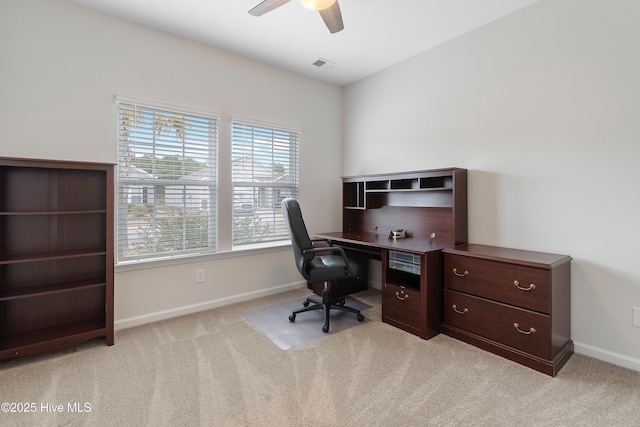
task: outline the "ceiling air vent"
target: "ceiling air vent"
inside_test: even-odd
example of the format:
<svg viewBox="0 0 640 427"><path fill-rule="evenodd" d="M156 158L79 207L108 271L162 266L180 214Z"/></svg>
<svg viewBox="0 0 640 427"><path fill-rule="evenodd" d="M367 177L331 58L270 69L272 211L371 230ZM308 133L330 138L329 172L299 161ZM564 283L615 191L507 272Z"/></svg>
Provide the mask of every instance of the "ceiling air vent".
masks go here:
<svg viewBox="0 0 640 427"><path fill-rule="evenodd" d="M320 68L327 69L332 69L339 65L333 62L322 58L318 58L312 65L313 65Z"/></svg>

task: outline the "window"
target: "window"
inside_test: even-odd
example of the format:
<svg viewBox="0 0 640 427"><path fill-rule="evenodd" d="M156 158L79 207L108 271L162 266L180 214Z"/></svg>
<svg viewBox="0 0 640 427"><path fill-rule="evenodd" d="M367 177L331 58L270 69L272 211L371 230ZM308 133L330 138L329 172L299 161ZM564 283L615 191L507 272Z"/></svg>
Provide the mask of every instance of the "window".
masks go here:
<svg viewBox="0 0 640 427"><path fill-rule="evenodd" d="M218 117L210 113L186 111L181 107L143 105L136 101L118 97L118 164L117 261L123 261L147 258L157 258L183 254L209 252L217 248L217 145Z"/></svg>
<svg viewBox="0 0 640 427"><path fill-rule="evenodd" d="M256 243L288 239L289 235L281 209L280 203L285 197L298 197L298 162L299 130L234 118L232 122L232 174L233 196L233 232L232 243L234 247Z"/></svg>

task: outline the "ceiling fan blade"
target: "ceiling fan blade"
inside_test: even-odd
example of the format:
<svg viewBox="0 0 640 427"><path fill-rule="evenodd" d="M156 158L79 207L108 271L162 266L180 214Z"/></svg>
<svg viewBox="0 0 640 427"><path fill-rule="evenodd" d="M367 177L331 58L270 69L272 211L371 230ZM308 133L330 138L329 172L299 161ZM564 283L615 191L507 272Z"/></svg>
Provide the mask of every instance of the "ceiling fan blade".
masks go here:
<svg viewBox="0 0 640 427"><path fill-rule="evenodd" d="M260 16L277 8L289 2L291 0L264 0L256 6L249 11L249 14L256 16Z"/></svg>
<svg viewBox="0 0 640 427"><path fill-rule="evenodd" d="M340 31L344 29L341 11L339 5L338 0L330 7L326 9L319 11L321 16L330 32L335 33Z"/></svg>

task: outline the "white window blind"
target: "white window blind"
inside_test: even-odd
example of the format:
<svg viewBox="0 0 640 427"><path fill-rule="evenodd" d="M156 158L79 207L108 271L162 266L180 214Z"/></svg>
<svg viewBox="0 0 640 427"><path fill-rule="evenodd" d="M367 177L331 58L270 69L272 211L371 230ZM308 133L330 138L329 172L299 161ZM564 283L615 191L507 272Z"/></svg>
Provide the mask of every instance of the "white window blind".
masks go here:
<svg viewBox="0 0 640 427"><path fill-rule="evenodd" d="M234 118L232 122L232 174L233 196L233 246L288 239L289 235L281 209L280 202L287 197L298 197L299 185L299 130L281 126Z"/></svg>
<svg viewBox="0 0 640 427"><path fill-rule="evenodd" d="M193 253L210 252L217 248L217 157L218 117L181 112L165 106L161 108L118 99L118 162L117 261L123 261L147 258L156 258Z"/></svg>

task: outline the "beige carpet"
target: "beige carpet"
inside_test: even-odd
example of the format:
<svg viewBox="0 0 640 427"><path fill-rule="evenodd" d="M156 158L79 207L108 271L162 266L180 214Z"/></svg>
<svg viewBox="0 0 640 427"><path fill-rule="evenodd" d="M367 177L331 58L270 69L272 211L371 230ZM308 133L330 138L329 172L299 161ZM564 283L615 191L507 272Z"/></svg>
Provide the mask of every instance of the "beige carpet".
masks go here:
<svg viewBox="0 0 640 427"><path fill-rule="evenodd" d="M372 321L293 349L281 350L244 318L241 312L305 296L304 289L116 332L116 345L108 347L98 340L55 354L0 362L0 402L36 403L36 413L0 413L0 426L303 426L640 426L640 373L575 354L554 379L441 334L426 341L380 322L380 292L370 290L355 296L373 307L362 314ZM68 405L77 404L91 412L69 413ZM63 412L46 412L47 404L63 405Z"/></svg>

